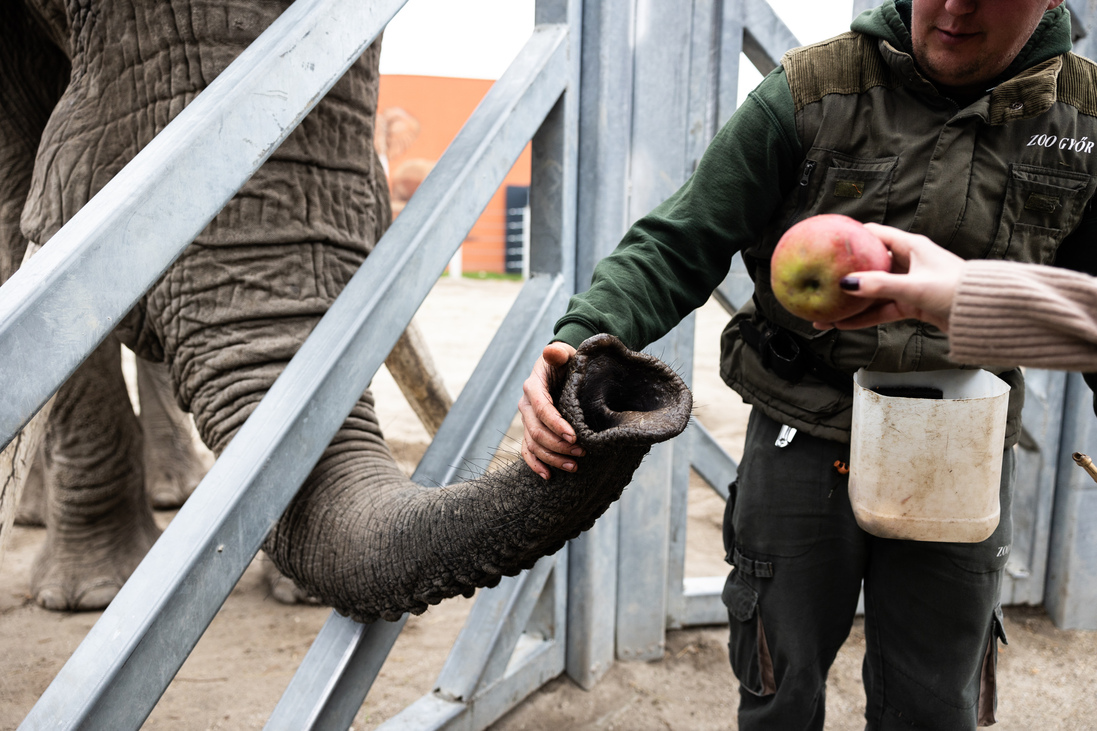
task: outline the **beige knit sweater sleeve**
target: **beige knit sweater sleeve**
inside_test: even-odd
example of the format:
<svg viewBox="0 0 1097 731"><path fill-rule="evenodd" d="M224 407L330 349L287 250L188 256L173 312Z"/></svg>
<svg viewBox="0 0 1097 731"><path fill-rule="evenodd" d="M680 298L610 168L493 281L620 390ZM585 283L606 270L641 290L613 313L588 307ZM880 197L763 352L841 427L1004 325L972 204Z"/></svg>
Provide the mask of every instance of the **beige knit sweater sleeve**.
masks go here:
<svg viewBox="0 0 1097 731"><path fill-rule="evenodd" d="M1062 370L1097 371L1097 278L1059 268L1001 261L977 260L966 263L950 312L950 358L958 363L992 365L1022 365Z"/></svg>

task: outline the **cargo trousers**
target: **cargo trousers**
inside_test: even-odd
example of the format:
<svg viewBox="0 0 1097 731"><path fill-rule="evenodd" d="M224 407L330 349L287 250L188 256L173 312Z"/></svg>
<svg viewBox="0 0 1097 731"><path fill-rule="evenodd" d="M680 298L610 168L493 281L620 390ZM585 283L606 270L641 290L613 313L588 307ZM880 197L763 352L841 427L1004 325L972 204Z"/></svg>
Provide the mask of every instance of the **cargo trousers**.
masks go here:
<svg viewBox="0 0 1097 731"><path fill-rule="evenodd" d="M741 731L824 729L826 674L850 631L864 584L866 653L863 663L867 730L914 729L957 731L994 723L997 642L1005 640L999 599L1003 569L1012 543L1011 500L1015 456L1009 448L1003 453L1000 523L989 540L973 544L920 542L878 538L863 531L855 521L848 495L848 476L839 468L849 461L849 445L798 433L784 448L775 445L781 425L755 408L749 420L744 453L724 516L724 544L732 569L722 594L730 619L729 659L740 684L739 727Z"/></svg>

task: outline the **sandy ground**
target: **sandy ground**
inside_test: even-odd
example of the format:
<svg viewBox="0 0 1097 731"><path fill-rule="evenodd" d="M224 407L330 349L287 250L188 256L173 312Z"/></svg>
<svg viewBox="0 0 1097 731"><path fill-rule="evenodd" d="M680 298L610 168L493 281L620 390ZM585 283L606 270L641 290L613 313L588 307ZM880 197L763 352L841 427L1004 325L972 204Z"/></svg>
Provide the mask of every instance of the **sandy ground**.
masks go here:
<svg viewBox="0 0 1097 731"><path fill-rule="evenodd" d="M330 610L324 608L280 605L268 595L254 564L246 573L144 726L148 729L261 729ZM736 683L727 664L725 627L670 631L661 663L617 663L591 692L583 691L564 676L549 683L491 727L497 731L579 729L682 730L735 729ZM1097 633L1057 630L1040 608L1007 608L1006 629L1011 643L1000 654L999 728L1012 731L1097 729ZM18 528L0 567L0 653L6 664L0 675L0 730L16 727L99 616L95 613L60 615L39 609L28 595L30 568L45 530ZM519 289L517 282L441 279L417 317L452 394L458 393ZM472 601L457 598L410 619L353 726L358 730L374 728L431 688ZM694 383L698 417L737 458L740 451L746 411L738 399L721 385L715 371L716 338L727 317L712 303L700 310ZM687 576L724 574L719 534L722 501L696 479L690 491ZM859 621L837 660L828 685L828 729L863 729L860 663L865 643ZM374 383L384 430L409 473L427 443L427 436L385 372ZM158 516L165 525L171 514Z"/></svg>

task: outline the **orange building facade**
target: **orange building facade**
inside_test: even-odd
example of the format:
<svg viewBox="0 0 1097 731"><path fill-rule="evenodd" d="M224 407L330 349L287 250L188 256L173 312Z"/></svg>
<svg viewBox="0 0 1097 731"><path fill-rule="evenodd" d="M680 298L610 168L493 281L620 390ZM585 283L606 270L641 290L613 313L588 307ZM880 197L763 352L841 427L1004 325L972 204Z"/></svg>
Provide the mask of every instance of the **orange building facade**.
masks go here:
<svg viewBox="0 0 1097 731"><path fill-rule="evenodd" d="M382 75L380 81L376 145L385 162L396 215L459 131L472 112L494 83L490 80L398 75ZM504 273L505 269L506 231L505 191L508 186L529 186L531 147L527 146L462 244L462 269L466 272Z"/></svg>

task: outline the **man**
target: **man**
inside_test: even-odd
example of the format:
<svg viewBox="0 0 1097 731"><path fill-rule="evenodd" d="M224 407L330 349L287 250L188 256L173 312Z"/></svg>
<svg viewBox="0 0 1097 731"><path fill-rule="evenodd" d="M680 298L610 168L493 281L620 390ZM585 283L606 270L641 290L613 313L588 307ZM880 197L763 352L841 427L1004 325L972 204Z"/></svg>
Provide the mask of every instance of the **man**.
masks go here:
<svg viewBox="0 0 1097 731"><path fill-rule="evenodd" d="M610 331L634 349L651 343L706 300L740 249L756 286L754 298L735 315L722 337L721 376L753 407L743 457L725 516L725 543L733 568L722 596L729 609L731 663L740 683L739 729L822 729L826 674L851 625L863 580L865 601L867 728L965 729L994 722L994 668L998 638L1004 639L998 595L1011 540L1010 498L1024 387L1019 370L995 371L1012 386L1000 492L1002 520L989 540L975 544L924 543L878 539L856 526L847 495L848 478L833 466L848 461L852 374L859 368L897 372L954 368L943 332L910 319L869 329L818 331L781 308L769 287L769 256L783 231L810 214L840 213L924 235L964 258L993 258L1059 264L1094 272L1097 217L1089 213L1097 181L1097 66L1070 54L1070 18L1059 0L891 0L854 20L851 33L788 54L717 135L693 176L678 192L631 228L617 250L597 266L590 290L574 298L525 386L523 457L546 480L550 469L581 469L582 448L547 398L546 378L584 338Z"/></svg>

